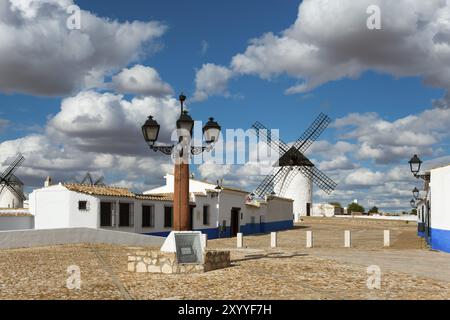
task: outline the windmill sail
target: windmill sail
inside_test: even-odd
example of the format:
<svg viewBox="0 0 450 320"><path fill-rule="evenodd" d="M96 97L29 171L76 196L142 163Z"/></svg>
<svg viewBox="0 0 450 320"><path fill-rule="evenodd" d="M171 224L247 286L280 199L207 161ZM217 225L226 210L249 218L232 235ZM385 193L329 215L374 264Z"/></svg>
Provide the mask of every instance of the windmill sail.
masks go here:
<svg viewBox="0 0 450 320"><path fill-rule="evenodd" d="M321 113L315 120L311 125L296 142L293 147L301 153L305 153L309 148L318 138L325 130L329 125L331 123L331 119L325 114Z"/></svg>
<svg viewBox="0 0 450 320"><path fill-rule="evenodd" d="M12 175L17 171L18 167L20 167L24 161L25 159L20 153L16 158L13 163L11 163L8 167L0 176L0 182L7 181L10 179L11 179Z"/></svg>
<svg viewBox="0 0 450 320"><path fill-rule="evenodd" d="M72 177L71 179L71 183L79 184L84 185L99 186L103 186L105 185L103 176L98 177L100 178L94 179L94 178L90 172L87 172L81 180L80 182L76 177Z"/></svg>

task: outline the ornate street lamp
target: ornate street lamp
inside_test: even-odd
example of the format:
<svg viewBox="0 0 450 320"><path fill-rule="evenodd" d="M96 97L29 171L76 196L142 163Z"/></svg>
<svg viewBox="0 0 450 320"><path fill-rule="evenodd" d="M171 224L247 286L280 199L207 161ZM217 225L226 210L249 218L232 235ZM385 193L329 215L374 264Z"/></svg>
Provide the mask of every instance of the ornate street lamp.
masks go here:
<svg viewBox="0 0 450 320"><path fill-rule="evenodd" d="M409 162L411 172L417 179L421 179L426 181L429 182L430 180L430 174L428 173L421 175L419 174L421 167L422 163L423 163L420 158L416 155L414 155Z"/></svg>
<svg viewBox="0 0 450 320"><path fill-rule="evenodd" d="M148 144L150 148L156 152L161 152L167 155L172 155L176 151L175 155L176 159L174 174L175 179L174 184L173 211L174 215L173 220L173 229L176 231L189 231L191 228L189 210L189 164L185 156L189 156L185 150L189 150L191 155L197 155L212 149L219 138L221 128L218 123L211 117L203 129L203 133L206 145L198 146L190 146L190 140L193 133L194 121L189 114L183 107L187 97L181 94L179 98L181 106L181 111L180 116L176 124L179 141L178 145L156 145L161 127L151 115L142 127L142 132L145 140Z"/></svg>
<svg viewBox="0 0 450 320"><path fill-rule="evenodd" d="M413 174L416 175L420 172L420 169L423 162L420 159L417 155L414 155L409 162L410 166L410 169Z"/></svg>
<svg viewBox="0 0 450 320"><path fill-rule="evenodd" d="M203 129L203 133L206 143L216 143L218 140L221 130L221 128L217 122L211 117L204 127Z"/></svg>
<svg viewBox="0 0 450 320"><path fill-rule="evenodd" d="M151 115L142 127L143 136L150 148L156 152L158 151L171 156L176 145L156 145L160 129L160 126L155 119ZM202 153L205 151L211 151L214 145L218 141L221 130L221 127L211 117L204 127L203 130L206 145L200 147L198 146L190 146L192 156L193 155L197 155ZM176 124L178 131L179 142L183 141L187 133L191 138L194 125L194 121L188 113L188 111L184 109L184 103L186 99L185 95L180 95L181 111L180 118L177 120ZM182 157L182 149L179 156Z"/></svg>
<svg viewBox="0 0 450 320"><path fill-rule="evenodd" d="M420 192L417 187L415 187L412 192L414 197L414 199L417 199L415 200L419 199Z"/></svg>
<svg viewBox="0 0 450 320"><path fill-rule="evenodd" d="M413 198L410 202L411 207L415 209L417 208L416 203L416 202Z"/></svg>
<svg viewBox="0 0 450 320"><path fill-rule="evenodd" d="M149 145L154 146L158 138L160 129L160 125L153 118L153 116L149 116L148 119L144 125L143 124L142 130L144 137L144 138Z"/></svg>

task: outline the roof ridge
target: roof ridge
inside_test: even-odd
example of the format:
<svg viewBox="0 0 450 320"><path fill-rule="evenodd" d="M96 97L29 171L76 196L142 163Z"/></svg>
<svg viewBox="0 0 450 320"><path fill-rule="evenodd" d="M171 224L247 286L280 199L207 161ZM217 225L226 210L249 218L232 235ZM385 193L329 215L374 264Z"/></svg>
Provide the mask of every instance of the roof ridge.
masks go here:
<svg viewBox="0 0 450 320"><path fill-rule="evenodd" d="M127 190L131 192L129 188L127 187L116 186L110 185L93 185L89 184L73 183L64 183L61 185L66 186L77 186L88 187L101 188L118 189Z"/></svg>

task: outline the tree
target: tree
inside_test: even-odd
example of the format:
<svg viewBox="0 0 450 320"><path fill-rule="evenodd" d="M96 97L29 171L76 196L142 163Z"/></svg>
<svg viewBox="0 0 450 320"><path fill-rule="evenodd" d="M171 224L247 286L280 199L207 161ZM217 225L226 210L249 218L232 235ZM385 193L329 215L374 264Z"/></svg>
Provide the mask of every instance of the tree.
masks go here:
<svg viewBox="0 0 450 320"><path fill-rule="evenodd" d="M337 202L331 202L330 205L334 206L336 208L342 208L342 207L341 203Z"/></svg>
<svg viewBox="0 0 450 320"><path fill-rule="evenodd" d="M369 210L369 214L377 214L379 213L379 209L375 206L373 208Z"/></svg>
<svg viewBox="0 0 450 320"><path fill-rule="evenodd" d="M347 209L349 214L356 212L363 213L365 212L365 208L362 206L356 203L352 203L348 205Z"/></svg>
<svg viewBox="0 0 450 320"><path fill-rule="evenodd" d="M417 209L412 209L411 214L413 215L417 215L418 214Z"/></svg>

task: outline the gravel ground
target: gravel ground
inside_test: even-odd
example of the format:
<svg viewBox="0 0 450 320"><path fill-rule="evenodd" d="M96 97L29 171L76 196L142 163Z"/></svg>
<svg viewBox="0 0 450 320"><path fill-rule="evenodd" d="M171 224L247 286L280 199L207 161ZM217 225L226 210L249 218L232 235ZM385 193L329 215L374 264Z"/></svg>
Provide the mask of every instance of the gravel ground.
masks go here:
<svg viewBox="0 0 450 320"><path fill-rule="evenodd" d="M0 299L206 299L407 299L450 299L450 276L434 277L431 271L447 268L450 262L450 255L432 252L423 248L423 243L414 236L416 225L394 222L330 219L309 219L293 230L280 233L279 249L268 249L269 235L245 237L247 249L235 250L236 239L221 239L208 242L212 248L231 248L233 264L231 268L195 275L166 275L136 274L127 272L127 253L139 249L116 246L98 245L82 245L0 251ZM370 257L377 257L382 271L381 290L368 290L366 283L368 278L367 266L374 261ZM66 288L67 267L77 265L81 271L81 290L70 290ZM305 249L305 230L313 230L318 248L314 249ZM354 230L353 249L343 249L343 230ZM393 248L383 249L383 229L393 230ZM414 264L416 269L409 267Z"/></svg>

